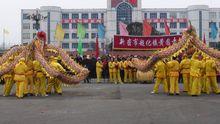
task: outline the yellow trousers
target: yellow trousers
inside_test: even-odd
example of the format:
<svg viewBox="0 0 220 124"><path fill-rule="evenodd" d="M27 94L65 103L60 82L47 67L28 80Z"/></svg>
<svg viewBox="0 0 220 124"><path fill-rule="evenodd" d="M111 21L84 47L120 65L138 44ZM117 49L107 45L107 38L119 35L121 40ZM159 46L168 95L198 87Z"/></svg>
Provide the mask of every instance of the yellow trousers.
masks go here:
<svg viewBox="0 0 220 124"><path fill-rule="evenodd" d="M127 83L128 79L128 70L124 70L124 82Z"/></svg>
<svg viewBox="0 0 220 124"><path fill-rule="evenodd" d="M100 83L101 82L102 72L96 72L97 79L97 83Z"/></svg>
<svg viewBox="0 0 220 124"><path fill-rule="evenodd" d="M191 78L191 82L190 86L191 90L190 91L190 95L200 95L201 93L201 78L192 76Z"/></svg>
<svg viewBox="0 0 220 124"><path fill-rule="evenodd" d="M205 93L207 88L206 87L206 76L202 76L201 79L201 90L204 94Z"/></svg>
<svg viewBox="0 0 220 124"><path fill-rule="evenodd" d="M46 77L36 77L35 80L35 94L36 96L40 94L43 96L47 95L46 94Z"/></svg>
<svg viewBox="0 0 220 124"><path fill-rule="evenodd" d="M132 76L132 70L129 70L128 73L128 82L131 83L132 83L132 79L133 81Z"/></svg>
<svg viewBox="0 0 220 124"><path fill-rule="evenodd" d="M115 74L111 71L109 71L109 81L112 83L114 79L113 74Z"/></svg>
<svg viewBox="0 0 220 124"><path fill-rule="evenodd" d="M134 82L138 81L137 80L137 71L133 71L132 74L133 83Z"/></svg>
<svg viewBox="0 0 220 124"><path fill-rule="evenodd" d="M57 93L62 93L62 89L60 81L56 78L51 78L51 80L50 78L48 82L47 93L51 93L52 91L52 87L54 87L54 92Z"/></svg>
<svg viewBox="0 0 220 124"><path fill-rule="evenodd" d="M5 82L3 94L5 96L9 96L12 88L14 84L13 79L12 77L8 77L4 78L4 80Z"/></svg>
<svg viewBox="0 0 220 124"><path fill-rule="evenodd" d="M25 81L16 81L16 96L19 98L23 98L24 92L24 85Z"/></svg>
<svg viewBox="0 0 220 124"><path fill-rule="evenodd" d="M190 80L190 74L184 73L183 75L182 73L183 81L183 91L188 92L189 88Z"/></svg>
<svg viewBox="0 0 220 124"><path fill-rule="evenodd" d="M120 70L117 70L117 75L116 73L117 77L117 82L122 84L121 75L120 74Z"/></svg>
<svg viewBox="0 0 220 124"><path fill-rule="evenodd" d="M172 94L176 93L179 94L179 90L178 81L179 77L175 76L176 77L172 76L170 78L170 88L169 93Z"/></svg>
<svg viewBox="0 0 220 124"><path fill-rule="evenodd" d="M156 80L153 91L154 93L158 93L159 87L162 82L163 84L163 89L165 93L168 93L167 81L166 78L156 78Z"/></svg>
<svg viewBox="0 0 220 124"><path fill-rule="evenodd" d="M34 94L34 83L33 76L32 75L28 75L27 77L26 75L26 80L27 80L24 84L24 94L28 94L29 93Z"/></svg>
<svg viewBox="0 0 220 124"><path fill-rule="evenodd" d="M219 93L218 85L217 81L216 76L207 76L206 79L206 84L205 82L206 88L206 90L205 90L207 94L210 94L210 89L212 89L214 93Z"/></svg>

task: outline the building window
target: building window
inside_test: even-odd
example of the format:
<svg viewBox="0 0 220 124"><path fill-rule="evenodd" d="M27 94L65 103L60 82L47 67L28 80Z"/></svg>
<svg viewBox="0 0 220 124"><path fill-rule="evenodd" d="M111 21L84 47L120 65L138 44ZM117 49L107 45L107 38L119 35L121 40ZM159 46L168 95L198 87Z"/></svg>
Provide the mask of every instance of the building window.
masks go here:
<svg viewBox="0 0 220 124"><path fill-rule="evenodd" d="M212 38L211 33L210 31L209 34L209 38Z"/></svg>
<svg viewBox="0 0 220 124"><path fill-rule="evenodd" d="M78 43L72 43L72 48L78 48Z"/></svg>
<svg viewBox="0 0 220 124"><path fill-rule="evenodd" d="M170 12L170 18L177 18L177 13L173 12Z"/></svg>
<svg viewBox="0 0 220 124"><path fill-rule="evenodd" d="M212 19L216 19L217 16L216 12L210 12L209 14L209 18Z"/></svg>
<svg viewBox="0 0 220 124"><path fill-rule="evenodd" d="M157 13L150 13L150 19L156 19L157 17Z"/></svg>
<svg viewBox="0 0 220 124"><path fill-rule="evenodd" d="M88 19L88 14L87 13L83 13L82 15L82 19Z"/></svg>
<svg viewBox="0 0 220 124"><path fill-rule="evenodd" d="M77 23L72 23L72 29L77 29Z"/></svg>
<svg viewBox="0 0 220 124"><path fill-rule="evenodd" d="M174 35L178 34L176 33L178 32L172 32L169 34Z"/></svg>
<svg viewBox="0 0 220 124"><path fill-rule="evenodd" d="M91 19L98 19L98 13L92 13L91 15Z"/></svg>
<svg viewBox="0 0 220 124"><path fill-rule="evenodd" d="M23 39L30 39L30 33L23 33L22 36Z"/></svg>
<svg viewBox="0 0 220 124"><path fill-rule="evenodd" d="M165 27L163 22L161 23L160 24L160 28L164 28Z"/></svg>
<svg viewBox="0 0 220 124"><path fill-rule="evenodd" d="M69 49L69 43L62 43L62 48L67 49Z"/></svg>
<svg viewBox="0 0 220 124"><path fill-rule="evenodd" d="M87 32L85 35L85 39L89 39L89 34Z"/></svg>
<svg viewBox="0 0 220 124"><path fill-rule="evenodd" d="M83 43L82 46L84 48L89 48L89 44L87 43Z"/></svg>
<svg viewBox="0 0 220 124"><path fill-rule="evenodd" d="M79 19L79 14L72 14L72 19Z"/></svg>
<svg viewBox="0 0 220 124"><path fill-rule="evenodd" d="M77 39L78 37L77 38L77 33L72 33L72 39Z"/></svg>
<svg viewBox="0 0 220 124"><path fill-rule="evenodd" d="M180 28L187 28L187 23L185 22L180 22Z"/></svg>
<svg viewBox="0 0 220 124"><path fill-rule="evenodd" d="M104 13L101 13L101 17L103 20L104 16Z"/></svg>
<svg viewBox="0 0 220 124"><path fill-rule="evenodd" d="M83 23L85 24L82 24L85 29L88 29L88 23Z"/></svg>
<svg viewBox="0 0 220 124"><path fill-rule="evenodd" d="M185 12L180 12L179 16L181 17L179 18L187 18L187 13Z"/></svg>
<svg viewBox="0 0 220 124"><path fill-rule="evenodd" d="M151 23L151 26L156 29L157 29L157 23Z"/></svg>
<svg viewBox="0 0 220 124"><path fill-rule="evenodd" d="M94 49L95 51L96 43L92 43L92 40L90 44L93 51Z"/></svg>
<svg viewBox="0 0 220 124"><path fill-rule="evenodd" d="M63 29L69 29L69 23L63 23L62 26Z"/></svg>
<svg viewBox="0 0 220 124"><path fill-rule="evenodd" d="M211 24L214 23L214 25L218 26L216 24L216 22L209 22L209 28L211 28Z"/></svg>
<svg viewBox="0 0 220 124"><path fill-rule="evenodd" d="M37 24L35 22L33 25L33 29L36 29L37 28ZM40 23L39 26L40 28Z"/></svg>
<svg viewBox="0 0 220 124"><path fill-rule="evenodd" d="M35 38L36 34L37 33L33 33L33 40Z"/></svg>
<svg viewBox="0 0 220 124"><path fill-rule="evenodd" d="M64 38L65 39L69 39L69 33L65 33Z"/></svg>
<svg viewBox="0 0 220 124"><path fill-rule="evenodd" d="M147 19L147 13L144 13L144 19Z"/></svg>
<svg viewBox="0 0 220 124"><path fill-rule="evenodd" d="M162 19L166 19L167 17L167 13L160 13L160 18Z"/></svg>
<svg viewBox="0 0 220 124"><path fill-rule="evenodd" d="M98 33L92 33L91 36L92 39L95 39L97 34Z"/></svg>
<svg viewBox="0 0 220 124"><path fill-rule="evenodd" d="M171 22L170 24L170 28L172 28L176 29L177 27L177 23L175 22Z"/></svg>
<svg viewBox="0 0 220 124"><path fill-rule="evenodd" d="M30 15L28 14L23 14L23 19L26 20L30 20Z"/></svg>
<svg viewBox="0 0 220 124"><path fill-rule="evenodd" d="M118 29L119 25L119 22L122 22L126 24L130 24L132 21L132 8L128 3L124 2L120 4L117 8L117 26L116 24L117 28L116 26L117 32L118 35L119 33L119 27Z"/></svg>
<svg viewBox="0 0 220 124"><path fill-rule="evenodd" d="M28 23L23 23L23 29L30 29L30 24Z"/></svg>
<svg viewBox="0 0 220 124"><path fill-rule="evenodd" d="M97 29L98 28L98 24L96 23L92 23L91 26L92 29Z"/></svg>
<svg viewBox="0 0 220 124"><path fill-rule="evenodd" d="M66 14L62 14L62 19L69 19L69 14L65 13Z"/></svg>

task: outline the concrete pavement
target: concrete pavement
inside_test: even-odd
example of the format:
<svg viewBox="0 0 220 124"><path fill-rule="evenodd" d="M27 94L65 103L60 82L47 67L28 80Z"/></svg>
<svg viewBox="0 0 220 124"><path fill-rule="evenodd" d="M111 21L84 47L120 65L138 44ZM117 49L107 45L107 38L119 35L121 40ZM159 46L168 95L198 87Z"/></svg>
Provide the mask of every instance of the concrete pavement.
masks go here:
<svg viewBox="0 0 220 124"><path fill-rule="evenodd" d="M150 92L153 88L153 84L126 84L122 85L102 84L82 84L74 88L63 88L64 91L63 96L53 95L49 97L28 97L19 101L14 97L4 97L0 96L0 124L61 124L122 124L182 124L218 124L220 121L220 95L203 95L199 97L192 97L182 94L179 96L168 96L165 94L158 94L151 95ZM2 85L1 88L0 94L2 94Z"/></svg>

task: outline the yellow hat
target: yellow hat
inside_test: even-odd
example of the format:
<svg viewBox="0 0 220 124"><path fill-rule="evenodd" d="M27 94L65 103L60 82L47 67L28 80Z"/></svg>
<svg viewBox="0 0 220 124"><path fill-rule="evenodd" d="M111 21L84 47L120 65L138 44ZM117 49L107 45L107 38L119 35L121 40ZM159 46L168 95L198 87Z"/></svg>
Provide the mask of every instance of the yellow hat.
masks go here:
<svg viewBox="0 0 220 124"><path fill-rule="evenodd" d="M9 57L10 62L12 59L13 61L13 57Z"/></svg>
<svg viewBox="0 0 220 124"><path fill-rule="evenodd" d="M25 61L25 58L23 57L18 60L20 61Z"/></svg>

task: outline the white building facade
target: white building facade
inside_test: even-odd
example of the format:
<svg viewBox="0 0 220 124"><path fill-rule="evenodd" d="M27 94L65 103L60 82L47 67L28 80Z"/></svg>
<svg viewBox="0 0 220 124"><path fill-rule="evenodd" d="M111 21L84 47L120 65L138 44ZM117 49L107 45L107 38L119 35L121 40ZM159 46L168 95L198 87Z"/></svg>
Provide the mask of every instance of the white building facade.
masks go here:
<svg viewBox="0 0 220 124"><path fill-rule="evenodd" d="M184 8L142 8L142 0L107 0L107 9L63 9L59 7L51 6L44 6L40 7L40 12L43 16L47 16L47 19L46 19L40 23L40 28L47 33L47 39L48 43L57 45L59 44L54 38L55 36L56 24L61 23L65 33L64 41L62 43L62 47L68 51L75 51L77 48L78 39L77 36L77 23L81 21L86 29L86 36L83 42L83 47L84 51L91 50L95 50L95 43L96 37L98 30L98 24L103 23L105 27L106 32L105 39L100 39L103 48L104 42L108 44L112 42L114 35L118 34L118 24L120 20L126 24L133 22L142 22L146 20L162 34L164 34L164 22L166 21L170 27L171 34L180 34L188 25L189 19L195 27L198 35L201 40L205 34L206 38L206 41L210 46L215 47L220 40L220 36L219 32L215 40L211 39L211 34L210 23L212 22L216 23L217 27L220 28L220 8L210 8L206 5L195 5ZM21 12L21 38L22 44L30 43L35 36L36 32L35 28L36 24L26 16L32 14L37 10L33 9L22 9Z"/></svg>

